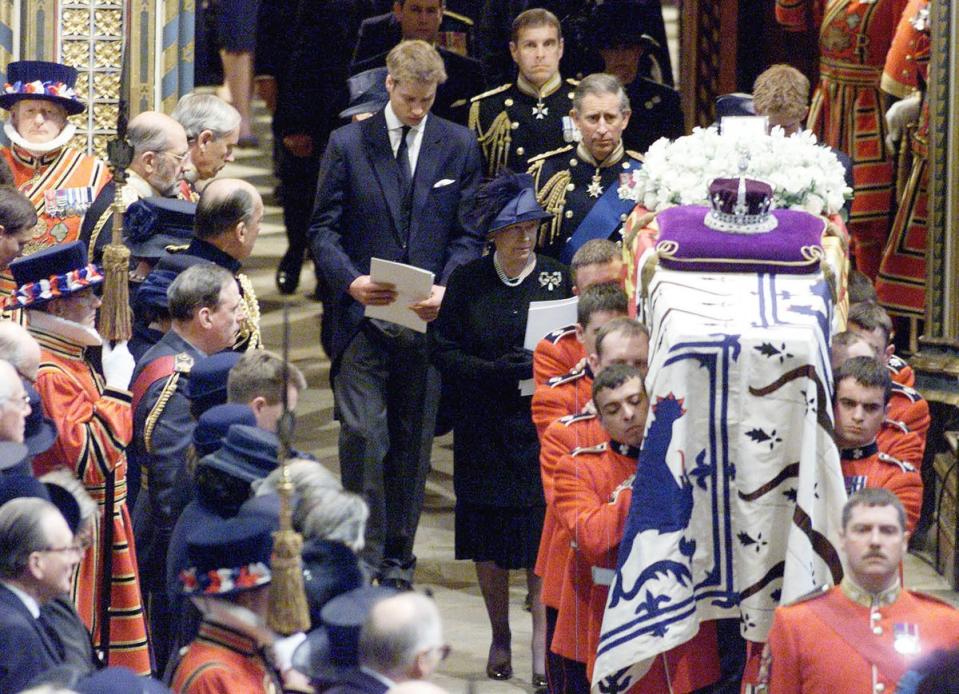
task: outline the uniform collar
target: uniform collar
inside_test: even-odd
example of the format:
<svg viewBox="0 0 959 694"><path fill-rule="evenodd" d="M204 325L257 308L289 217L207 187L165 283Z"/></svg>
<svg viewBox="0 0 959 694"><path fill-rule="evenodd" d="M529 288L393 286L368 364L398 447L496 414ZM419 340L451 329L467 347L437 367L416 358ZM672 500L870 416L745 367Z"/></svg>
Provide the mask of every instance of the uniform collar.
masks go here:
<svg viewBox="0 0 959 694"><path fill-rule="evenodd" d="M613 166L623 159L625 154L625 150L621 139L615 149L601 162L597 162L582 141L577 146L576 153L579 159L592 166L598 168L607 168Z"/></svg>
<svg viewBox="0 0 959 694"><path fill-rule="evenodd" d="M610 449L620 455L638 461L640 451L639 447L619 442L611 439L609 443Z"/></svg>
<svg viewBox="0 0 959 694"><path fill-rule="evenodd" d="M194 237L185 253L189 255L199 257L209 261L226 269L235 275L242 268L242 263L219 248L208 242Z"/></svg>
<svg viewBox="0 0 959 694"><path fill-rule="evenodd" d="M95 330L82 325L39 310L29 310L28 329L30 333L43 348L66 357L81 359L85 348L98 346L102 345L102 339Z"/></svg>
<svg viewBox="0 0 959 694"><path fill-rule="evenodd" d="M388 130L391 131L399 129L406 126L397 116L392 108L392 104L388 101L383 111ZM424 130L426 122L429 118L431 114L427 113L421 121L415 126L407 126L412 131L418 132Z"/></svg>
<svg viewBox="0 0 959 694"><path fill-rule="evenodd" d="M13 126L9 120L4 126L4 133L12 144L11 150L14 156L20 163L37 168L47 165L57 157L73 138L76 132L76 126L72 123L67 123L61 132L51 142L41 143L33 143L26 140Z"/></svg>
<svg viewBox="0 0 959 694"><path fill-rule="evenodd" d="M547 81L539 90L520 73L517 78L516 86L520 92L529 96L539 99L544 99L557 91L562 84L562 79L558 71L554 76Z"/></svg>
<svg viewBox="0 0 959 694"><path fill-rule="evenodd" d="M878 445L876 441L873 442L864 446L858 447L841 449L841 459L854 461L865 459L877 453L878 449Z"/></svg>
<svg viewBox="0 0 959 694"><path fill-rule="evenodd" d="M877 594L874 594L862 588L851 579L847 574L842 580L840 585L842 591L845 596L854 602L863 606L871 608L889 606L896 602L901 591L901 587L898 577L893 586Z"/></svg>

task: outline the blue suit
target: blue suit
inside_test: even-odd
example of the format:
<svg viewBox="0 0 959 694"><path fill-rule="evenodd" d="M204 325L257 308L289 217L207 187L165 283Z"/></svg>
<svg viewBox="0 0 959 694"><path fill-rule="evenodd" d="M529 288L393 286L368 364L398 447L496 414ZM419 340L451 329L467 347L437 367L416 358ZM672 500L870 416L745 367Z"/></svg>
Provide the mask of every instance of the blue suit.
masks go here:
<svg viewBox="0 0 959 694"><path fill-rule="evenodd" d="M484 239L465 221L481 177L482 162L479 147L471 131L431 114L426 120L410 193L408 231L404 231L402 178L391 144L383 110L371 118L342 127L332 134L322 162L310 235L313 252L331 294L327 308L331 335L325 338L332 348L334 398L341 427L339 449L344 487L365 497L371 509L364 558L382 578L410 579L415 561L412 546L422 501L439 388L438 375L429 365L426 336L391 324L374 324L363 319L364 308L348 294L349 285L359 276L369 274L371 257L410 264L434 272L436 285L444 285L454 268L480 256Z"/></svg>
<svg viewBox="0 0 959 694"><path fill-rule="evenodd" d="M0 692L12 694L26 688L32 679L53 667L63 663L64 658L61 644L54 641L54 636L45 632L39 621L35 619L21 599L5 586L0 585Z"/></svg>

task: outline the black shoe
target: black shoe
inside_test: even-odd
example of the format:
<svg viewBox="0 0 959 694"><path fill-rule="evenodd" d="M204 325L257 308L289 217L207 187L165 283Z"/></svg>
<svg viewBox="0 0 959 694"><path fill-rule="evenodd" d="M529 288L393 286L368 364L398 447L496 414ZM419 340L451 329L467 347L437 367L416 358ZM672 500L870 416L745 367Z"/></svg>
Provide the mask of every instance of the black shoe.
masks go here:
<svg viewBox="0 0 959 694"><path fill-rule="evenodd" d="M408 592L413 590L411 582L405 579L399 578L384 578L379 580L379 586L393 589L399 592Z"/></svg>
<svg viewBox="0 0 959 694"><path fill-rule="evenodd" d="M291 248L284 255L280 262L276 275L276 284L281 294L290 295L296 292L299 282L302 263L302 253L292 252Z"/></svg>

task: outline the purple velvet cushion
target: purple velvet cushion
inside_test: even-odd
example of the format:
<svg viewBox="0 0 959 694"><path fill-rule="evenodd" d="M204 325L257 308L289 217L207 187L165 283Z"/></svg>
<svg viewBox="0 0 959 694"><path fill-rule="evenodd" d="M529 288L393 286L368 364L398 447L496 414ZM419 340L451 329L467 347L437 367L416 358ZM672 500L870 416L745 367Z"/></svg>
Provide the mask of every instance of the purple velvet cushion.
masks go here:
<svg viewBox="0 0 959 694"><path fill-rule="evenodd" d="M823 254L821 238L826 226L826 219L802 211L790 210L776 210L772 212L779 222L777 228L768 232L756 234L740 234L717 231L706 227L703 220L710 208L703 206L676 206L663 211L656 216L660 231L656 246L662 267L673 270L735 272L805 274L818 271Z"/></svg>

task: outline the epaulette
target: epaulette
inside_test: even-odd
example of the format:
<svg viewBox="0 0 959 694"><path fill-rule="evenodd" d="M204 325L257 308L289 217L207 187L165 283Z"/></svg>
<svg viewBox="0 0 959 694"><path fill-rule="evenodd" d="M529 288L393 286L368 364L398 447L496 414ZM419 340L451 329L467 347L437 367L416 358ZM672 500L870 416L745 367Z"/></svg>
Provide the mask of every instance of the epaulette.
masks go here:
<svg viewBox="0 0 959 694"><path fill-rule="evenodd" d="M456 101L451 104L450 103L450 108L458 108L463 106L467 104L467 99L464 98Z"/></svg>
<svg viewBox="0 0 959 694"><path fill-rule="evenodd" d="M566 78L565 82L570 85L576 87L580 84L580 80L579 80L572 78Z"/></svg>
<svg viewBox="0 0 959 694"><path fill-rule="evenodd" d="M910 365L908 363L908 362L901 357L895 354L894 354L888 359L887 366L891 371L898 372Z"/></svg>
<svg viewBox="0 0 959 694"><path fill-rule="evenodd" d="M145 421L143 437L144 449L147 453L152 453L152 434L167 404L177 389L178 382L182 376L189 374L194 363L193 357L186 353L178 353L175 357L173 372L168 376L153 407L147 415Z"/></svg>
<svg viewBox="0 0 959 694"><path fill-rule="evenodd" d="M948 607L954 610L957 608L953 604L941 598L926 592L909 589L905 589L910 595L918 599L929 602Z"/></svg>
<svg viewBox="0 0 959 694"><path fill-rule="evenodd" d="M880 451L878 454L878 458L880 461L899 466L903 472L917 472L916 468L911 464L907 462L898 459L885 453Z"/></svg>
<svg viewBox="0 0 959 694"><path fill-rule="evenodd" d="M565 426L568 426L580 421L583 421L596 418L596 414L592 412L579 412L579 413L567 415L560 418L558 421Z"/></svg>
<svg viewBox="0 0 959 694"><path fill-rule="evenodd" d="M547 380L547 386L551 388L559 386L576 380L585 376L586 372L585 367L576 366L565 374L552 377Z"/></svg>
<svg viewBox="0 0 959 694"><path fill-rule="evenodd" d="M576 328L575 324L571 324L554 330L546 335L543 339L551 343L556 344L561 339L571 334L575 334Z"/></svg>
<svg viewBox="0 0 959 694"><path fill-rule="evenodd" d="M572 150L574 146L572 144L568 144L559 148L536 155L527 160L529 164L545 159L557 154L567 152Z"/></svg>
<svg viewBox="0 0 959 694"><path fill-rule="evenodd" d="M581 454L594 453L602 453L606 451L608 446L609 445L605 442L591 446L575 448L570 454L574 457Z"/></svg>
<svg viewBox="0 0 959 694"><path fill-rule="evenodd" d="M822 584L811 591L803 595L788 603L783 603L789 606L815 599L826 595L831 590L831 586L824 584Z"/></svg>
<svg viewBox="0 0 959 694"><path fill-rule="evenodd" d="M512 83L507 83L500 86L477 95L471 97L470 102L475 102L496 94L500 93L507 90L512 87Z"/></svg>
<svg viewBox="0 0 959 694"><path fill-rule="evenodd" d="M644 162L644 155L641 153L634 150L625 150L625 154L633 159L640 161L640 162Z"/></svg>
<svg viewBox="0 0 959 694"><path fill-rule="evenodd" d="M903 433L907 433L911 432L909 428L903 421L886 418L883 422L883 426L886 426L897 429Z"/></svg>
<svg viewBox="0 0 959 694"><path fill-rule="evenodd" d="M474 20L464 15L455 12L448 9L443 9L443 15L451 18L461 22L469 26L474 26Z"/></svg>
<svg viewBox="0 0 959 694"><path fill-rule="evenodd" d="M171 253L177 253L185 251L189 248L189 244L172 244L165 246L164 250Z"/></svg>
<svg viewBox="0 0 959 694"><path fill-rule="evenodd" d="M908 398L913 402L920 402L923 398L922 396L918 391L911 387L893 381L892 386L892 394L900 394Z"/></svg>
<svg viewBox="0 0 959 694"><path fill-rule="evenodd" d="M184 352L176 354L175 358L175 365L174 367L177 372L183 374L189 374L194 364L194 358L187 353Z"/></svg>

